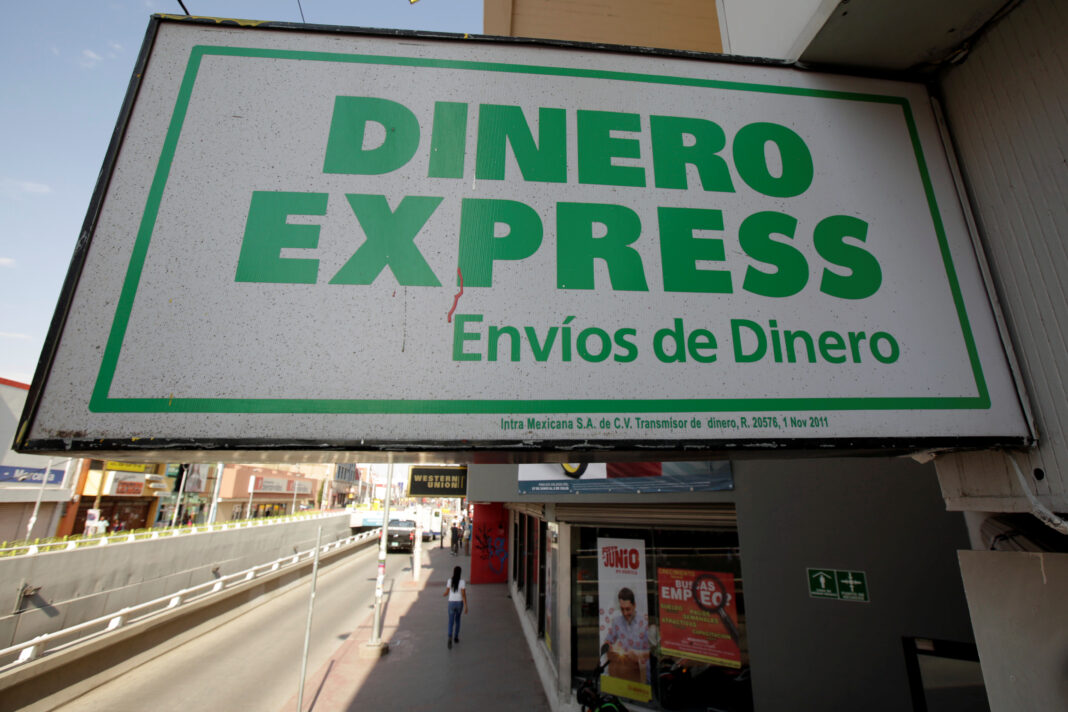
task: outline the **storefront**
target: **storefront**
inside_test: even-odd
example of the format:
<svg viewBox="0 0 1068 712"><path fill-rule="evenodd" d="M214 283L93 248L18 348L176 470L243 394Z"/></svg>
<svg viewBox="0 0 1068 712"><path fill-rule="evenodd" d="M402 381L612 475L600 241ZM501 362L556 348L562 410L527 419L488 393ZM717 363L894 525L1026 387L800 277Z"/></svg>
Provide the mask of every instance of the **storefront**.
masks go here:
<svg viewBox="0 0 1068 712"><path fill-rule="evenodd" d="M102 497L99 508L100 512L99 518L108 522L108 532L126 531L147 528L152 508L152 501L140 498ZM84 499L78 503L78 509L74 522L74 532L80 533L84 531L88 511L93 508L93 499Z"/></svg>
<svg viewBox="0 0 1068 712"><path fill-rule="evenodd" d="M195 525L207 523L210 517L211 495L215 488L218 466L206 464L168 464L166 468L166 476L170 485L167 492L160 496L160 503L154 526L185 525Z"/></svg>
<svg viewBox="0 0 1068 712"><path fill-rule="evenodd" d="M314 506L316 502L316 489L320 483L297 472L268 465L227 465L223 474L216 517L217 521L280 516L293 513Z"/></svg>
<svg viewBox="0 0 1068 712"><path fill-rule="evenodd" d="M556 507L556 517L574 522L550 522L521 510L513 511L513 540L515 547L511 579L550 659L558 666L569 657L571 685L576 688L587 673L606 663L600 684L603 691L662 709L706 709L714 701L731 701L730 709L752 709L741 556L733 506L714 506L688 523L680 519L681 512L633 507L631 512L593 507ZM634 521L625 527L605 524L606 515ZM566 547L561 547L561 530L565 531ZM567 655L561 655L561 646L568 645Z"/></svg>
<svg viewBox="0 0 1068 712"><path fill-rule="evenodd" d="M917 672L917 647L974 657L974 642L960 580L951 568L957 549L969 546L962 516L944 511L933 469L908 460L887 458L730 461L728 489L721 466L707 470L716 481L703 491L530 494L519 465L470 466L469 499L486 503L494 491L507 512L507 579L532 652L539 663L547 693L560 704L575 704L575 691L588 672L605 663L599 686L630 704L658 710L747 710L778 707L772 700L801 699L819 687L829 709L848 709L850 700L868 710L904 710L933 683ZM960 682L945 694L962 698L983 689L977 661L953 661L964 668ZM476 504L474 527L479 532L489 504ZM482 553L477 546L472 552L473 577ZM857 477L865 478L865 489L854 486Z"/></svg>
<svg viewBox="0 0 1068 712"><path fill-rule="evenodd" d="M98 519L108 523L106 531L111 532L150 528L157 518L160 496L166 490L165 481L162 475L157 474L158 465L152 464L107 461L93 463L102 469L88 469L73 519L73 528L66 533L82 533L90 510L99 509Z"/></svg>
<svg viewBox="0 0 1068 712"><path fill-rule="evenodd" d="M958 11L934 30L952 41L934 57L896 41L917 31L916 13L806 12L783 36L784 61L682 56L580 45L452 41L437 36L415 55L395 39L261 25L245 29L239 53L196 22L155 19L130 100L177 107L173 114L133 110L122 136L154 136L178 149L161 157L151 140L119 146L124 158L102 173L94 232L81 242L59 311L65 315L15 444L28 452L92 452L106 442L128 449L193 448L224 452L243 442L314 459L321 451L454 452L459 460L634 459L633 453L731 458L729 490L573 489L597 462L571 463L551 486L527 486L517 464L472 467L468 498L507 511L505 576L552 703L574 704L574 683L608 643L606 690L655 708L918 710L934 685L916 658L975 649L971 621L986 628L984 659L999 700L1051 697L1063 671L1033 643L1055 626L1059 585L1049 556L1024 579L982 551L957 511L1035 512L1046 523L1065 508L1065 404L1060 343L1066 330L1058 303L1065 219L1051 132L1018 130L1061 115L1062 76L1045 70L1063 35L1048 2L1008 4L985 18ZM411 260L394 260L395 280L373 278L358 259L310 284L314 259L280 273L261 264L271 232L233 230L195 270L176 271L185 234L309 211L334 189L341 173L354 191L403 204ZM176 139L240 108L249 132L272 133L279 104L293 108L293 127L330 126L328 139L232 144L209 132L190 143ZM295 68L253 107L190 100L192 82L241 88L281 56ZM251 288L268 292L277 308L248 369L216 335L238 320L257 324L263 301L247 299ZM250 513L287 502L282 492L242 480L227 496ZM182 352L146 348L182 309L198 316ZM124 170L153 165L167 188L145 196L105 190L137 181ZM395 121L384 155L350 140L350 128ZM230 167L230 181L207 181L191 170L205 150ZM621 612L639 651L615 661ZM292 182L287 192L262 191L264 165ZM344 318L351 328L323 331L307 314L321 307L325 320ZM207 200L227 209L176 217L175 208ZM697 700L665 677L683 670L695 681ZM965 678L939 695L969 695L983 682ZM280 389L260 372L306 374ZM436 99L444 65L451 67L450 101ZM360 311L335 295L340 282L359 295ZM961 570L977 600L969 621ZM735 544L717 520L733 512ZM748 31L767 37L767 22L753 18ZM367 201L352 207L362 218L380 209ZM700 595L721 604L693 611ZM353 351L351 332L371 335ZM151 69L189 64L186 74Z"/></svg>

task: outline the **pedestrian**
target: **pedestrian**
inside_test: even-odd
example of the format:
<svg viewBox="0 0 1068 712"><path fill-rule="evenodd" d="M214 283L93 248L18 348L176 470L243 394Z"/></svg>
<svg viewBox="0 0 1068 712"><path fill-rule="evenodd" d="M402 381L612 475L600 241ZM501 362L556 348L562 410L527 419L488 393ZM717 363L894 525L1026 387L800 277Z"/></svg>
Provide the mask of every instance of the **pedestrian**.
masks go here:
<svg viewBox="0 0 1068 712"><path fill-rule="evenodd" d="M457 555L459 548L460 527L457 519L453 519L450 529L451 553L453 556Z"/></svg>
<svg viewBox="0 0 1068 712"><path fill-rule="evenodd" d="M464 552L468 557L470 554L470 544L472 536L473 524L470 520L468 520L464 529L463 536Z"/></svg>
<svg viewBox="0 0 1068 712"><path fill-rule="evenodd" d="M461 577L461 566L455 566L451 579L447 581L444 595L448 600L448 634L447 645L450 650L454 643L459 643L459 635L461 619L461 613L468 614L468 608L465 582Z"/></svg>

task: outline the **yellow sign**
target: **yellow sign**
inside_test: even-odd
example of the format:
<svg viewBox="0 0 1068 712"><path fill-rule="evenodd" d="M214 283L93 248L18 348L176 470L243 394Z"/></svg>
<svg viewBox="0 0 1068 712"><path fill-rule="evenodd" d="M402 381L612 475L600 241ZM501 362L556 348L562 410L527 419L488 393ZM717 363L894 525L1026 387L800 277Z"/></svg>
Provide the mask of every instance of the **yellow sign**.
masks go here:
<svg viewBox="0 0 1068 712"><path fill-rule="evenodd" d="M156 465L148 463L127 463L111 461L106 461L104 470L117 471L121 471L147 473L155 472Z"/></svg>

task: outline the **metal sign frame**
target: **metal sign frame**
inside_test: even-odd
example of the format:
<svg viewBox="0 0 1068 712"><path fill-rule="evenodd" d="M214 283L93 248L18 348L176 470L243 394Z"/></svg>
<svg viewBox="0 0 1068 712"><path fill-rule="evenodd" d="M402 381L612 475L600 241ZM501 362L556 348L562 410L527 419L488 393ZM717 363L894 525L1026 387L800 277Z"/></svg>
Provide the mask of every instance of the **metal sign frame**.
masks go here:
<svg viewBox="0 0 1068 712"><path fill-rule="evenodd" d="M32 429L92 242L100 214L160 26L165 23L238 26L243 22L156 15L152 17L62 291L15 439L15 448L24 452L122 453L124 459L150 459L167 450L170 459L218 461L220 456L238 459L251 453L291 452L305 459L338 459L327 452L434 452L463 461L482 450L484 460L514 460L521 451L568 452L568 459L583 460L582 452L612 453L611 458L629 459L638 448L652 447L666 453L699 450L714 452L787 449L825 452L830 447L857 452L903 452L941 448L951 449L1028 446L1034 443L1034 434L1010 436L852 438L830 437L783 437L772 430L744 439L709 436L681 441L676 438L588 438L580 432L548 433L534 441L505 434L498 438L435 440L346 439L292 438L98 438L76 431L57 433L52 437L31 437ZM326 57L290 50L197 46L191 59L146 210L145 230L139 234L89 407L94 412L301 414L360 413L489 413L506 415L582 413L594 416L619 408L619 402L600 399L558 400L441 400L205 398L112 398L108 393L138 286L137 275L152 235L151 224L166 182L184 111L201 57L221 54L271 58L305 55L318 61L383 62L366 56ZM679 412L730 413L829 409L844 412L860 409L921 409L990 408L990 398L955 274L908 102L894 97L757 85L747 87L731 81L731 90L814 96L836 101L898 102L904 111L940 246L947 259L947 278L964 337L977 393L975 397L756 398L631 399L624 404L632 411L667 415ZM274 23L248 23L264 31L362 35L551 47L775 67L791 67L787 62L738 59L700 53L534 40ZM573 76L606 77L615 73L599 69L575 69L567 73ZM410 66L443 66L442 61L411 56L403 61ZM486 67L483 63L446 61L456 71ZM712 79L685 79L693 85L711 87L729 84ZM661 76L642 80L664 82ZM509 71L531 71L517 67Z"/></svg>

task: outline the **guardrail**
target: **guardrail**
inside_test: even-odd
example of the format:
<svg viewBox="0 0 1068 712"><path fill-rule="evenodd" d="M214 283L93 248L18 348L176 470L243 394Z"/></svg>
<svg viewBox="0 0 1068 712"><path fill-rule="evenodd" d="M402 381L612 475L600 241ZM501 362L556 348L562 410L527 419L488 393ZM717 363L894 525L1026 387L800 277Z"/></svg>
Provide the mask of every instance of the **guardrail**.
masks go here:
<svg viewBox="0 0 1068 712"><path fill-rule="evenodd" d="M7 541L0 545L0 557L32 555L56 551L66 551L93 546L101 546L192 534L216 532L251 527L266 526L347 514L343 509L322 512L306 513L205 524L174 527L132 530L100 535L80 535L43 539L36 539L32 542L13 543L9 546Z"/></svg>
<svg viewBox="0 0 1068 712"><path fill-rule="evenodd" d="M53 654L126 626L175 611L186 605L208 599L236 586L255 580L259 576L287 569L314 557L316 547L263 564L133 606L54 632L0 650L0 662L14 657L10 662L0 664L0 675L49 654ZM381 530L371 530L319 546L320 554L378 537Z"/></svg>

